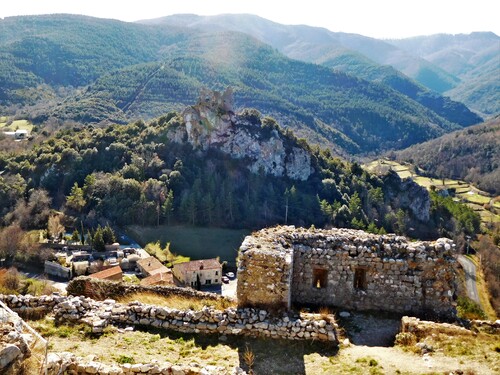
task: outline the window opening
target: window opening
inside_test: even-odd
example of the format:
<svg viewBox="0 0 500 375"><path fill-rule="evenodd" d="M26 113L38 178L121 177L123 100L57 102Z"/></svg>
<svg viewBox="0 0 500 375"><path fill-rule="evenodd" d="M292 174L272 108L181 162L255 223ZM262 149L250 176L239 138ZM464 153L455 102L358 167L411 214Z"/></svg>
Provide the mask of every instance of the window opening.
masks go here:
<svg viewBox="0 0 500 375"><path fill-rule="evenodd" d="M366 269L361 268L357 268L356 270L355 268L354 281L354 288L360 290L366 290L367 285L366 278Z"/></svg>
<svg viewBox="0 0 500 375"><path fill-rule="evenodd" d="M326 287L327 283L327 281L328 273L326 269L313 269L313 287L317 289L321 289Z"/></svg>

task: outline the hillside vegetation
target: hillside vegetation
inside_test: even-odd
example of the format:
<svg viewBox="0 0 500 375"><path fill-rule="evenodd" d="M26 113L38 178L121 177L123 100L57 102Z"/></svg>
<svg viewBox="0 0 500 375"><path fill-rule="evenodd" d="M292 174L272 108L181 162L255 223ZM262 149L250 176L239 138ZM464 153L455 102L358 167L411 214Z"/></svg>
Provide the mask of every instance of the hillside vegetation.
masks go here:
<svg viewBox="0 0 500 375"><path fill-rule="evenodd" d="M431 92L395 71L385 74L377 67L375 76L366 72L367 66L357 72L361 78L313 64L290 59L271 47L249 36L232 31L201 31L180 25L147 25L67 15L13 17L0 21L2 56L0 67L0 107L8 115L26 116L39 124L55 118L58 122L73 121L84 124L106 122L126 123L138 119L150 119L172 110L178 110L195 100L201 88L221 89L229 85L235 88L237 106L241 108L250 106L276 118L283 124L314 143L327 145L338 154L360 154L402 148L478 122L479 118L462 105Z"/></svg>
<svg viewBox="0 0 500 375"><path fill-rule="evenodd" d="M282 25L256 16L243 14L226 14L214 16L176 15L156 19L140 21L145 24L184 27L205 31L228 30L246 33L272 46L291 58L323 65L358 76L368 80L382 83L430 108L449 120L465 125L479 122L475 115L467 111L463 105L438 95L445 93L456 100L466 100L465 96L457 94L464 90L472 91L466 104L487 114L497 113L500 109L490 94L497 95L492 86L488 94L477 85L475 75L480 75L483 83L495 84L498 89L498 37L489 35L487 39L480 33L458 36L440 35L428 37L447 39L436 47L433 52L442 53L443 58L439 61L429 54L421 53L421 49L428 45L426 37L413 38L400 40L379 40L355 34L333 32L323 28L300 25ZM465 75L453 68L454 61L461 59L461 54L446 53L450 44L460 44L459 38L469 39L465 56L468 60L468 69L475 68L475 74ZM484 50L489 48L491 53L496 53L497 58L491 69L491 74L485 71L483 61L475 56L482 56ZM489 101L489 109L484 108L483 101Z"/></svg>
<svg viewBox="0 0 500 375"><path fill-rule="evenodd" d="M461 34L453 35L441 34L388 41L392 44L410 53L423 58L459 78L460 82L453 88L447 90L446 94L487 115L494 115L500 113L500 63L500 37L490 32L476 32L469 34Z"/></svg>
<svg viewBox="0 0 500 375"><path fill-rule="evenodd" d="M122 226L133 224L142 226L183 224L183 225L250 229L284 223L305 226L326 226L351 227L377 233L394 232L422 238L431 238L441 235L457 236L462 233L473 234L479 230L479 217L466 207L452 202L441 202L410 181L403 181L394 173L373 175L353 164L332 157L330 152L311 147L305 140L298 139L289 131L285 131L270 117L261 117L259 111L248 109L236 115L220 107L210 107L202 97L197 105L186 109L183 116L176 113L170 113L146 124L140 121L126 125L76 127L60 130L55 136L38 143L39 136L35 135L29 143L33 148L10 153L0 153L0 202L2 221L5 227L0 238L9 238L9 243L0 243L0 251L9 257L14 255L12 243L23 240L18 236L21 230L48 228L51 234L56 230L46 223L55 215L66 228L87 231L102 222ZM280 154L292 169L300 162L309 165L310 173L284 175L277 159L265 159L270 146L281 149ZM249 150L261 150L258 165L250 157L237 154L243 138L228 149L230 131L238 131L238 137L251 137L244 141ZM187 127L185 118L191 118L196 111L206 114L198 129ZM203 132L205 141L219 139L213 144L199 144L193 137Z"/></svg>
<svg viewBox="0 0 500 375"><path fill-rule="evenodd" d="M500 117L498 116L480 125L471 127L466 130L455 132L396 153L396 160L409 162L416 165L434 177L444 177L465 180L495 195L500 195Z"/></svg>

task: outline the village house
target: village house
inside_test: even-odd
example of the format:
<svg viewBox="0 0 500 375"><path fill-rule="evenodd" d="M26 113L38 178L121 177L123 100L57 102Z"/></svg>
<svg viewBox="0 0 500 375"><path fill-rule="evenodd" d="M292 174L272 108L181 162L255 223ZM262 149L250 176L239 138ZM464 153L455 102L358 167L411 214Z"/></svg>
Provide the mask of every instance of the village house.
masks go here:
<svg viewBox="0 0 500 375"><path fill-rule="evenodd" d="M174 264L172 271L174 276L181 285L195 287L199 284L199 286L221 284L222 282L222 266L217 259L212 259L198 260L176 264Z"/></svg>
<svg viewBox="0 0 500 375"><path fill-rule="evenodd" d="M167 286L174 286L175 284L173 278L172 272L170 270L167 272L161 272L145 278L140 281L140 285L143 286L152 286L156 285Z"/></svg>
<svg viewBox="0 0 500 375"><path fill-rule="evenodd" d="M97 278L102 280L117 281L122 281L123 274L120 266L116 266L112 267L90 275L90 277Z"/></svg>
<svg viewBox="0 0 500 375"><path fill-rule="evenodd" d="M143 277L148 277L156 274L163 273L167 273L171 271L156 258L151 256L150 257L144 258L137 261L137 266Z"/></svg>

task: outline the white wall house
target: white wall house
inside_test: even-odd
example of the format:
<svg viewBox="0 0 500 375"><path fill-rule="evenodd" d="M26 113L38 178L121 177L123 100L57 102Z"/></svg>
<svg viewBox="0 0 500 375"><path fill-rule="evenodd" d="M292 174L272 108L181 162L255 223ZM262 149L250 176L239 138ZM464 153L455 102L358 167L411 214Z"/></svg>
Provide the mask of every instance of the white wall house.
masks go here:
<svg viewBox="0 0 500 375"><path fill-rule="evenodd" d="M181 285L188 286L195 288L199 279L200 286L218 284L222 283L221 276L222 278L222 266L217 259L211 259L199 260L175 264L172 270L174 276Z"/></svg>

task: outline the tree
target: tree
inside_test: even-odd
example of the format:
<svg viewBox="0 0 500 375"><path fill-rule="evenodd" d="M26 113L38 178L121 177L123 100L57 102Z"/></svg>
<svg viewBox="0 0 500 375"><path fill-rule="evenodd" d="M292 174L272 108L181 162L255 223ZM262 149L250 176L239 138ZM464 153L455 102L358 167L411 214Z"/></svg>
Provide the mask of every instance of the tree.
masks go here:
<svg viewBox="0 0 500 375"><path fill-rule="evenodd" d="M49 238L52 237L52 239L56 239L60 237L65 231L64 227L61 223L59 215L54 215L49 217L47 227Z"/></svg>
<svg viewBox="0 0 500 375"><path fill-rule="evenodd" d="M13 259L17 253L19 247L24 235L24 232L21 227L17 224L13 224L0 231L0 257Z"/></svg>
<svg viewBox="0 0 500 375"><path fill-rule="evenodd" d="M71 239L71 241L76 242L80 241L80 234L78 230L76 229L75 229L72 234Z"/></svg>
<svg viewBox="0 0 500 375"><path fill-rule="evenodd" d="M108 245L116 242L116 237L114 232L112 228L111 228L108 223L102 230L102 235L104 243Z"/></svg>
<svg viewBox="0 0 500 375"><path fill-rule="evenodd" d="M165 199L162 205L162 213L167 219L167 224L170 225L170 222L173 211L174 205L174 199L173 190L169 190L165 197Z"/></svg>
<svg viewBox="0 0 500 375"><path fill-rule="evenodd" d="M353 216L354 217L359 218L361 214L361 200L357 191L350 197L349 204L349 210Z"/></svg>
<svg viewBox="0 0 500 375"><path fill-rule="evenodd" d="M92 249L98 252L104 252L105 250L105 244L103 236L103 230L99 225L92 238Z"/></svg>
<svg viewBox="0 0 500 375"><path fill-rule="evenodd" d="M75 211L79 213L81 213L86 204L86 201L85 201L83 189L79 187L76 181L71 189L70 193L66 198L66 206Z"/></svg>
<svg viewBox="0 0 500 375"><path fill-rule="evenodd" d="M15 210L6 216L6 221L11 223L16 222L24 229L41 229L46 227L48 218L50 214L50 209L51 199L46 191L42 189L37 189L32 191L27 202L23 199L18 200Z"/></svg>

